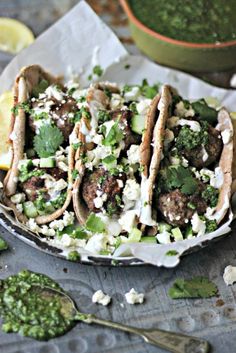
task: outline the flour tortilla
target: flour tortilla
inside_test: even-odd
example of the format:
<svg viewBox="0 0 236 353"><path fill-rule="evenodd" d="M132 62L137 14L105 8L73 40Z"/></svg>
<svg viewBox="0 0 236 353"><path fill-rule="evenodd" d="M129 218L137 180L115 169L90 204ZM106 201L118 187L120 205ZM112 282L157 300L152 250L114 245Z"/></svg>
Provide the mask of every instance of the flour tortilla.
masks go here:
<svg viewBox="0 0 236 353"><path fill-rule="evenodd" d="M13 140L10 140L13 151L13 156L10 169L7 174L4 180L3 201L6 205L12 209L17 219L22 223L26 223L28 219L25 215L18 211L15 204L10 199L17 191L18 175L19 173L18 168L18 164L20 160L24 159L24 154L26 126L26 112L19 107L17 115L12 114L12 130L10 136L14 136ZM42 79L48 81L50 85L53 84L60 84L60 79L53 76L45 71L39 65L32 65L22 69L16 79L14 86L14 106L27 101L30 97L35 86L37 86ZM36 224L43 224L48 223L56 219L62 215L70 203L72 195L72 191L69 187L67 191L67 196L63 207L48 215L42 215L35 218ZM68 185L72 185L72 172L74 164L74 152L72 146L70 146L69 153L69 162Z"/></svg>

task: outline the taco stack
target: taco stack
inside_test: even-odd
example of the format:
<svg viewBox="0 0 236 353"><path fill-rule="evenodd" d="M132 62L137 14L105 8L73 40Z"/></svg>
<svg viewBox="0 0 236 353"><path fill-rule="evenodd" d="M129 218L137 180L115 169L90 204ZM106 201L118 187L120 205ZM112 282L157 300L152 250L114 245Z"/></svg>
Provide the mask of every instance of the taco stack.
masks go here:
<svg viewBox="0 0 236 353"><path fill-rule="evenodd" d="M91 214L95 214L105 222L107 227L111 227L115 235L135 233L139 239L145 226L152 226L154 222L151 218L152 188L152 182L155 178L158 162L150 164L152 155L158 156L158 152L162 149L162 144L153 142L153 131L159 132L159 119L166 116L168 108L168 93L164 87L162 95L156 95L152 102L144 96L133 87L125 94L117 86L106 83L99 83L89 88L86 98L87 112L82 117L77 129L77 137L80 142L80 148L76 156L75 167L77 171L77 176L73 188L73 202L76 215L80 224L84 225Z"/></svg>
<svg viewBox="0 0 236 353"><path fill-rule="evenodd" d="M233 141L233 128L229 114L224 107L218 111L208 105L204 99L193 102L184 99L173 89L169 86L169 91L171 95L171 104L167 117L160 122L162 129L163 152L158 151L161 163L158 169L156 179L153 185L153 215L158 225L157 240L162 243L199 236L215 231L223 220L229 211L232 181ZM160 136L156 135L155 138L160 140Z"/></svg>
<svg viewBox="0 0 236 353"><path fill-rule="evenodd" d="M27 223L29 219L34 219L37 224L45 224L61 216L71 202L72 173L74 161L74 151L69 145L69 136L73 130L74 126L69 119L70 115L74 117L78 111L75 100L67 92L57 79L46 72L40 67L36 65L32 65L21 70L14 87L14 106L12 116L12 131L10 136L13 152L13 158L11 168L5 177L3 201L14 212L17 219L23 223Z"/></svg>

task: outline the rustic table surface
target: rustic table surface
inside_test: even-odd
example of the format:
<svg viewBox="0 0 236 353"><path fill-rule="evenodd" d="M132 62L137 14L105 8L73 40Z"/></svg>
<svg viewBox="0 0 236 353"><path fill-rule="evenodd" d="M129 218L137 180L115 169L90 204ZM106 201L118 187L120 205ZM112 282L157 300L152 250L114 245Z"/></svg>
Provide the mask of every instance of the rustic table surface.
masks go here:
<svg viewBox="0 0 236 353"><path fill-rule="evenodd" d="M208 339L212 346L212 353L236 353L236 286L226 287L222 277L224 268L229 264L236 265L236 236L235 232L222 240L184 258L178 268L169 270L145 266L124 268L96 267L71 263L46 254L34 249L15 238L11 234L0 228L1 235L9 244L9 250L0 254L0 278L4 278L24 268L49 275L60 283L73 297L81 311L94 313L99 317L112 320L139 327L150 328L154 327L186 333ZM64 336L47 342L39 342L13 334L9 335L0 332L0 353L112 353L160 353L165 351L143 343L141 338L96 326L90 327L80 322L73 330ZM18 18L30 26L36 35L40 33L78 2L74 0L0 0L0 16L6 16ZM168 289L177 277L189 278L196 275L205 275L215 282L219 289L218 297L201 300L171 300L167 293ZM110 25L130 52L135 54L140 53L130 37L126 18L119 6L118 1L112 0L90 0L89 2L97 13ZM138 291L145 293L145 304L135 306L127 304L123 295L133 287ZM100 289L112 296L111 306L105 307L91 303L91 299L93 292ZM207 75L207 80L211 80L220 85L227 86L232 73L216 74ZM0 52L0 72L9 61L11 56Z"/></svg>

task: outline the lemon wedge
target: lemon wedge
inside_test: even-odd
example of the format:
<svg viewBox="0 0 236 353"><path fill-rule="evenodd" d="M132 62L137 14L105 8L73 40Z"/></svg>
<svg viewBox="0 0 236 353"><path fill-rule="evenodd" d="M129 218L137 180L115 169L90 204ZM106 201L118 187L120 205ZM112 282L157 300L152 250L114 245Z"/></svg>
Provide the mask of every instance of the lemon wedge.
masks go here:
<svg viewBox="0 0 236 353"><path fill-rule="evenodd" d="M1 95L0 96L0 169L7 170L10 168L12 156L12 151L8 142L11 124L11 109L13 106L13 96L12 92L6 92Z"/></svg>
<svg viewBox="0 0 236 353"><path fill-rule="evenodd" d="M22 49L30 45L34 40L34 36L31 30L26 26L22 23L14 19L8 18L0 17L0 50L14 54L15 54L19 53Z"/></svg>

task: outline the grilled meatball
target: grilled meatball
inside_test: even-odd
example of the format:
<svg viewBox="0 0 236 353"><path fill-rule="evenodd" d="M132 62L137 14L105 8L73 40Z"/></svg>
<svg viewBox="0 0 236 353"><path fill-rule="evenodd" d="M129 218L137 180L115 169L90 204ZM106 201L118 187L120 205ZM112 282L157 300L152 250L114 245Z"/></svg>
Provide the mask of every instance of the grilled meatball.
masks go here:
<svg viewBox="0 0 236 353"><path fill-rule="evenodd" d="M68 116L69 113L74 113L78 112L78 108L74 99L70 97L69 98L65 97L64 99L65 103L61 103L64 101L58 101L54 98L51 98L50 101L55 103L50 106L50 113L49 113L56 126L60 129L64 137L64 141L68 141L70 135L73 129L73 125L70 120ZM29 125L34 132L36 129L33 117L29 116ZM32 105L33 109L39 107L40 109L40 106L45 104L45 102L39 101L35 101Z"/></svg>
<svg viewBox="0 0 236 353"><path fill-rule="evenodd" d="M125 146L125 150L126 150L133 144L140 144L141 140L141 136L133 132L130 127L131 123L132 113L133 115L132 111L128 110L117 110L110 113L113 120L115 120L119 119L119 125L122 130L123 131L125 136L124 140Z"/></svg>
<svg viewBox="0 0 236 353"><path fill-rule="evenodd" d="M99 212L103 208L111 215L115 213L119 213L121 210L121 205L123 185L121 188L117 180L122 180L124 186L126 177L127 176L123 173L120 174L122 175L116 176L111 175L102 168L99 168L92 172L86 172L82 186L82 196L87 206L91 211L95 212ZM94 201L99 195L104 198L103 204L100 208L96 208Z"/></svg>
<svg viewBox="0 0 236 353"><path fill-rule="evenodd" d="M64 171L57 167L52 167L54 168L46 168L44 169L46 173L51 175L55 180L63 179L67 181L68 176L67 172Z"/></svg>
<svg viewBox="0 0 236 353"><path fill-rule="evenodd" d="M159 195L158 202L157 206L166 222L174 226L180 227L185 226L190 220L195 212L198 212L198 214L202 214L206 212L207 204L204 199L200 196L199 192L193 195L189 196L182 193L178 188L173 191ZM195 206L194 210L192 206Z"/></svg>
<svg viewBox="0 0 236 353"><path fill-rule="evenodd" d="M208 139L209 137L208 143L204 146L208 156L206 160L203 160L204 152L203 147L199 146L191 150L186 150L186 149L182 151L183 156L190 162L190 164L197 168L200 168L207 167L213 163L217 162L219 159L222 149L223 145L221 137L220 132L218 131L213 127L209 125L208 130Z"/></svg>
<svg viewBox="0 0 236 353"><path fill-rule="evenodd" d="M33 201L35 201L38 195L38 191L46 191L45 187L44 186L44 180L37 176L33 176L26 180L26 181L21 183L21 187L27 196L28 200Z"/></svg>

